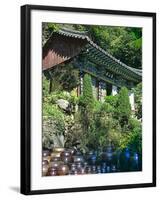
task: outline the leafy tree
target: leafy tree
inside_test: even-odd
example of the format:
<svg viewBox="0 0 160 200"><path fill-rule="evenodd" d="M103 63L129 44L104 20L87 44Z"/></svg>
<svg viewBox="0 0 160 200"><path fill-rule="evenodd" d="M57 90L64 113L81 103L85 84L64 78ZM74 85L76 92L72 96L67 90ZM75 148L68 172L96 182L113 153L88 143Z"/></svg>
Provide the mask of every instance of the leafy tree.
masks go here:
<svg viewBox="0 0 160 200"><path fill-rule="evenodd" d="M114 96L111 96L113 95L107 96L105 98L105 103L109 104L111 106L112 110L112 117L116 119L117 117L117 106L118 94Z"/></svg>
<svg viewBox="0 0 160 200"><path fill-rule="evenodd" d="M113 96L112 95L108 96L105 97L105 102L108 103L115 108L116 108L117 104L118 96L118 94Z"/></svg>
<svg viewBox="0 0 160 200"><path fill-rule="evenodd" d="M141 155L142 153L142 126L140 122L136 119L132 118L130 118L129 123L129 129L127 134L121 134L123 135L119 138L120 140L120 148L123 149L128 148L132 150L134 152L140 153L138 154Z"/></svg>
<svg viewBox="0 0 160 200"><path fill-rule="evenodd" d="M139 68L141 68L142 64L142 29L140 28L119 27L98 26L85 26L94 42L96 43L102 48L107 51L118 59L125 63L126 64L132 67Z"/></svg>
<svg viewBox="0 0 160 200"><path fill-rule="evenodd" d="M119 93L118 99L117 102L117 111L116 109L117 116L119 120L122 127L127 124L131 114L131 107L128 94L128 89L126 87L122 87Z"/></svg>

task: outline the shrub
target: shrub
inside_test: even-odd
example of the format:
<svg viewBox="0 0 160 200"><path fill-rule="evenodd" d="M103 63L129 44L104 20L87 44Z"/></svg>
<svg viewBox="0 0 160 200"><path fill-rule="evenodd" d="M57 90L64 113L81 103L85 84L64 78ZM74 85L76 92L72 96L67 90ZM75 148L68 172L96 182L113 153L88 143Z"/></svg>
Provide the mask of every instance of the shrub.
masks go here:
<svg viewBox="0 0 160 200"><path fill-rule="evenodd" d="M95 100L94 103L94 112L96 113L100 112L101 108L103 103L101 101Z"/></svg>
<svg viewBox="0 0 160 200"><path fill-rule="evenodd" d="M64 144L64 136L65 126L63 113L54 105L48 104L49 103L44 103L43 106L43 127L42 142L43 148L47 148L49 149L54 147L52 146L63 146Z"/></svg>
<svg viewBox="0 0 160 200"><path fill-rule="evenodd" d="M114 108L109 103L103 102L105 103L99 102L101 103L96 104L96 109L94 113L94 123L93 127L94 127L93 131L88 136L88 146L96 150L96 148L102 151L108 144L110 140L114 146L118 147L119 145L119 140L121 128L120 127L118 120L117 120L112 116Z"/></svg>
<svg viewBox="0 0 160 200"><path fill-rule="evenodd" d="M105 102L108 103L115 108L116 108L117 105L118 95L112 96L113 95L110 96L106 96L105 98Z"/></svg>
<svg viewBox="0 0 160 200"><path fill-rule="evenodd" d="M135 89L134 87L134 91L133 89L135 96L135 106L136 110L135 108L135 114L138 119L141 119L142 117L142 83L139 83L136 87Z"/></svg>
<svg viewBox="0 0 160 200"><path fill-rule="evenodd" d="M65 140L64 135L64 124L60 121L57 119L50 117L43 117L43 125L42 140L42 144L43 148L52 149L54 147L64 147Z"/></svg>
<svg viewBox="0 0 160 200"><path fill-rule="evenodd" d="M129 144L128 144L133 151L137 151L140 155L142 152L142 126L141 122L136 119L132 118L131 118L129 122L130 128L130 129L132 132L132 138L131 136L130 140Z"/></svg>
<svg viewBox="0 0 160 200"><path fill-rule="evenodd" d="M114 112L114 108L111 104L107 103L103 103L101 107L101 112L104 113L108 113L106 114L110 115Z"/></svg>
<svg viewBox="0 0 160 200"><path fill-rule="evenodd" d="M129 121L129 126L128 133L126 134L122 134L120 145L121 149L125 149L126 147L130 148L133 152L138 152L140 155L142 152L142 127L141 123L136 119L132 118Z"/></svg>
<svg viewBox="0 0 160 200"><path fill-rule="evenodd" d="M129 121L129 126L130 130L132 130L136 128L140 128L141 126L141 122L134 118L130 118Z"/></svg>
<svg viewBox="0 0 160 200"><path fill-rule="evenodd" d="M120 145L120 139L122 134L121 133L119 128L117 127L115 128L111 127L113 128L109 131L107 139L109 142L110 140L116 150L119 149Z"/></svg>

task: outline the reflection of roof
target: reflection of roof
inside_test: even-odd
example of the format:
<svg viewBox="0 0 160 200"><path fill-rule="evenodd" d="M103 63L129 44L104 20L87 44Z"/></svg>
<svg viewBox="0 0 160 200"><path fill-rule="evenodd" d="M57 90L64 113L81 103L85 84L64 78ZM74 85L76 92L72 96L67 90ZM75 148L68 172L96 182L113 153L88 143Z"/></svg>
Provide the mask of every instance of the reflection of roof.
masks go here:
<svg viewBox="0 0 160 200"><path fill-rule="evenodd" d="M127 79L129 79L133 80L137 82L141 81L142 77L142 70L137 69L129 66L125 64L119 60L114 57L106 51L93 42L87 34L87 32L83 32L69 29L63 28L59 30L58 31L57 33L64 36L74 38L85 40L87 41L87 44L84 51L87 57L93 62L101 66L106 66L106 68L115 73L121 75Z"/></svg>

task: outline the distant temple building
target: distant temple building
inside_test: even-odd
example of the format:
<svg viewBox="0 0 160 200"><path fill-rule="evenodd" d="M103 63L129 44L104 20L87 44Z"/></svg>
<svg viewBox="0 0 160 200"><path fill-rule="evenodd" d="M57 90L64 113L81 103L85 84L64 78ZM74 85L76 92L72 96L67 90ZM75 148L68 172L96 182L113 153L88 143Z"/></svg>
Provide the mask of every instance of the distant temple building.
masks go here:
<svg viewBox="0 0 160 200"><path fill-rule="evenodd" d="M82 32L68 29L64 28L56 32L53 32L51 36L47 41L43 47L43 59L42 63L44 71L49 70L55 66L59 65L63 63L71 61L77 69L79 69L80 80L80 84L77 89L77 95L80 95L83 91L83 77L86 72L91 75L92 79L93 93L96 98L102 101L106 95L116 95L121 87L124 86L128 88L130 92L129 95L131 105L131 109L134 110L134 93L130 90L133 88L140 82L142 81L142 71L128 66L117 59L104 50L92 41L86 32ZM77 61L79 55L83 55L83 59Z"/></svg>

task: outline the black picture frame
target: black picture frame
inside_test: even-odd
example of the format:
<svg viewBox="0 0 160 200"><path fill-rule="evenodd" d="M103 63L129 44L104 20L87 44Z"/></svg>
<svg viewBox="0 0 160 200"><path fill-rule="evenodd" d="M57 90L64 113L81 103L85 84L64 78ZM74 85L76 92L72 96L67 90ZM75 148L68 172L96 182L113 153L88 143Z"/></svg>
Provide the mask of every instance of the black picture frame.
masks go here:
<svg viewBox="0 0 160 200"><path fill-rule="evenodd" d="M100 190L123 189L131 188L150 187L156 187L156 13L142 12L131 11L109 10L97 9L83 8L61 7L50 6L38 5L25 5L21 7L21 184L21 193L26 195L41 194L57 193L74 192ZM151 17L153 21L152 33L153 33L152 43L153 53L153 64L152 62L153 70L153 75L152 73L153 81L153 92L152 96L153 102L152 108L153 116L153 133L152 131L153 142L152 147L153 145L152 154L153 158L152 169L153 169L152 174L152 183L129 184L121 185L103 186L70 188L66 188L43 190L31 190L31 129L31 83L31 56L30 52L31 46L31 11L33 10L57 11L86 13L119 15L128 16L134 16Z"/></svg>

